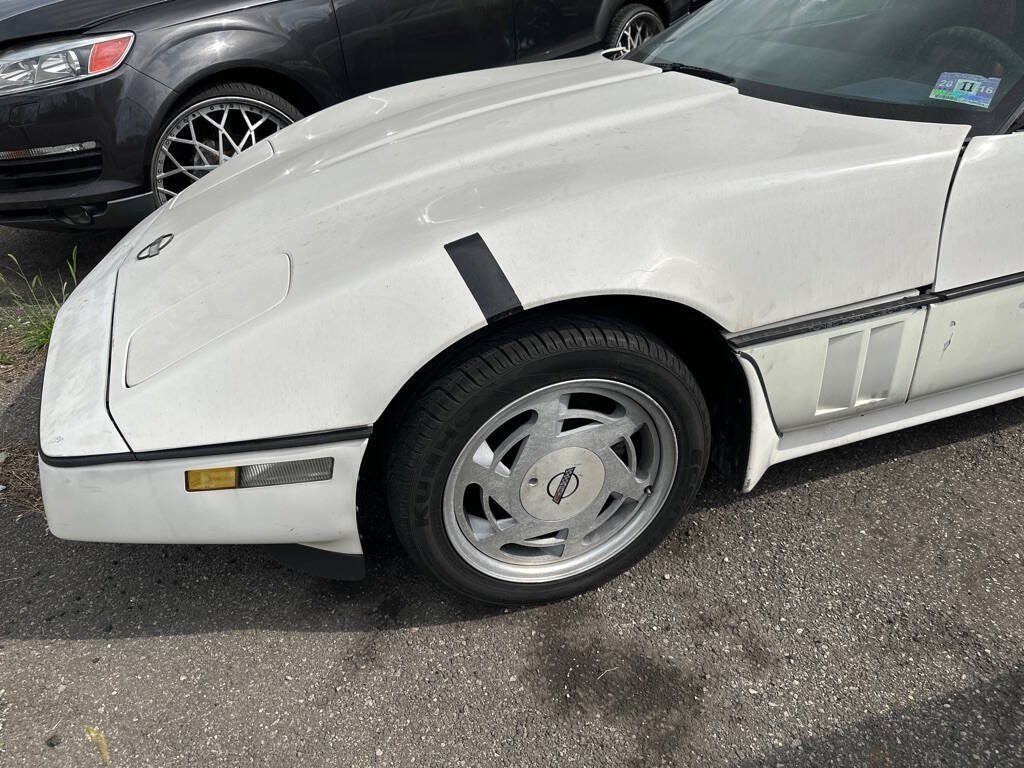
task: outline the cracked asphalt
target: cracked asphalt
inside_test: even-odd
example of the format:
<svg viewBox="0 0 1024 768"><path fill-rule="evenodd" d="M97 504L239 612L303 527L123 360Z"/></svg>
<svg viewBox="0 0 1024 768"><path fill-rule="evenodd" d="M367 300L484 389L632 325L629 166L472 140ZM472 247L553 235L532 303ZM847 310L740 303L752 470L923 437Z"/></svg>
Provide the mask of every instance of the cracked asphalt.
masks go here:
<svg viewBox="0 0 1024 768"><path fill-rule="evenodd" d="M63 542L50 537L31 494L0 470L0 594L0 766L102 766L105 751L112 766L562 766L1024 766L1024 484L1022 480L1023 400L777 466L752 495L738 495L712 476L691 515L647 561L597 591L557 605L508 611L467 604L416 573L376 512L365 513L369 573L363 583L335 584L289 571L258 548L125 546ZM37 362L2 377L11 393L0 412L4 451L25 457L32 452L40 379ZM63 235L23 235L0 229L0 251L15 252L40 270L56 267L79 239L82 264L90 265L113 241Z"/></svg>

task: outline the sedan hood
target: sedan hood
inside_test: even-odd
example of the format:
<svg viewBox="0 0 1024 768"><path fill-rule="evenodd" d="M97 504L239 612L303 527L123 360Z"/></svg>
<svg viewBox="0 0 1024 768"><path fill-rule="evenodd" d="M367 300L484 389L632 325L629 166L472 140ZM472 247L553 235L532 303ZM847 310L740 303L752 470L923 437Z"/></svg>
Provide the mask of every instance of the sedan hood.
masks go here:
<svg viewBox="0 0 1024 768"><path fill-rule="evenodd" d="M169 2L174 0L4 0L0 5L0 46L7 42L30 38L54 36L84 31L144 8Z"/></svg>
<svg viewBox="0 0 1024 768"><path fill-rule="evenodd" d="M639 294L686 304L730 331L739 331L926 285L932 280L945 195L967 128L852 117L752 99L729 86L632 62L611 62L595 56L472 73L407 85L352 100L292 126L194 185L142 227L140 244L174 237L157 257L128 256L119 272L112 340L109 409L134 451L229 441L372 423L409 376L447 346L486 323L470 289L445 252L445 244L479 232L525 308L556 301L605 294Z"/></svg>

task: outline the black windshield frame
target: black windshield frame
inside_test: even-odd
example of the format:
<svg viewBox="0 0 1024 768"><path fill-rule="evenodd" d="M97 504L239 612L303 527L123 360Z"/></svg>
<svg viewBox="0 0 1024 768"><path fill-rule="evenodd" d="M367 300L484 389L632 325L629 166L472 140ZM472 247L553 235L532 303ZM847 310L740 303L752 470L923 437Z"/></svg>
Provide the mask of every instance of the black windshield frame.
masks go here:
<svg viewBox="0 0 1024 768"><path fill-rule="evenodd" d="M971 135L999 135L1017 129L1024 115L1024 78L1018 81L991 111L944 108L940 104L926 107L840 95L818 93L792 89L735 76L732 84L742 95L789 105L848 115L924 123L934 123L969 126ZM627 59L656 66L660 63L655 54L648 55L644 52L660 38L670 36L675 30L687 24L707 10L705 6L688 14L673 24L665 31L628 55ZM723 74L733 77L733 73L724 70Z"/></svg>

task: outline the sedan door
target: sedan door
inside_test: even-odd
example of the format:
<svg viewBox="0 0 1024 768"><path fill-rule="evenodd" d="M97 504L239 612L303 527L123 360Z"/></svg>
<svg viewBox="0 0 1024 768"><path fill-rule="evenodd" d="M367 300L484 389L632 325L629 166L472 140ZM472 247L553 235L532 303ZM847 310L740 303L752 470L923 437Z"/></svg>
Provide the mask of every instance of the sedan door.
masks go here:
<svg viewBox="0 0 1024 768"><path fill-rule="evenodd" d="M363 93L406 82L463 71L515 63L513 0L334 0L349 78L355 93Z"/></svg>
<svg viewBox="0 0 1024 768"><path fill-rule="evenodd" d="M612 4L602 0L518 0L516 10L516 23L518 43L518 61L523 62L547 59L569 54L596 45L602 41L606 29L598 30L599 16L606 6L610 9ZM609 22L610 17L604 20L604 26Z"/></svg>
<svg viewBox="0 0 1024 768"><path fill-rule="evenodd" d="M974 137L966 147L952 186L943 230L934 292L944 299L930 306L924 338L910 399L975 384L1024 371L1024 132L1004 135Z"/></svg>

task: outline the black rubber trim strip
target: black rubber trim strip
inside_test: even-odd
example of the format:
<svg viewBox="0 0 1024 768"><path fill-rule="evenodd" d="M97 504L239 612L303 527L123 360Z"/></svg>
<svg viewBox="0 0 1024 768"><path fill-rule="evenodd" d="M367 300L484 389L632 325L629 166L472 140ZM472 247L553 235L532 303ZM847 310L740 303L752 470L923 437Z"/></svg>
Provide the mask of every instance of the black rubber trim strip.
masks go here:
<svg viewBox="0 0 1024 768"><path fill-rule="evenodd" d="M274 544L263 546L268 553L288 567L320 578L344 581L358 581L365 577L365 559L363 555L338 553L299 544Z"/></svg>
<svg viewBox="0 0 1024 768"><path fill-rule="evenodd" d="M522 305L519 298L479 232L459 240L449 243L444 246L489 324L522 310Z"/></svg>
<svg viewBox="0 0 1024 768"><path fill-rule="evenodd" d="M773 427L778 437L782 438L783 434L779 427L773 411L766 384L757 361L752 356L745 352L739 351L739 356L745 359L749 362L756 372Z"/></svg>
<svg viewBox="0 0 1024 768"><path fill-rule="evenodd" d="M1024 272L1017 273L961 287L940 292L944 300L951 300L973 295L1017 284L1024 283Z"/></svg>
<svg viewBox="0 0 1024 768"><path fill-rule="evenodd" d="M937 256L941 257L943 240L947 232L946 225L949 211L949 207L952 199L954 187L957 180L961 165L972 137L969 134L962 144L958 153L950 178L944 203L942 217L940 222L938 246ZM936 280L941 258L937 258L935 266L935 272Z"/></svg>
<svg viewBox="0 0 1024 768"><path fill-rule="evenodd" d="M277 450L367 439L372 435L372 425L335 430L300 434L281 437L215 444L188 448L66 457L50 457L39 448L39 457L45 464L56 467L78 467L141 461L154 461Z"/></svg>
<svg viewBox="0 0 1024 768"><path fill-rule="evenodd" d="M922 307L941 302L953 300L1024 283L1024 271L940 292L925 292L918 296L902 299L773 328L745 333L732 337L729 341L737 349L818 331Z"/></svg>
<svg viewBox="0 0 1024 768"><path fill-rule="evenodd" d="M929 305L944 299L939 295L925 294L817 318L778 327L745 333L731 338L730 342L738 348L761 344L790 337L829 329L834 327L862 321Z"/></svg>

